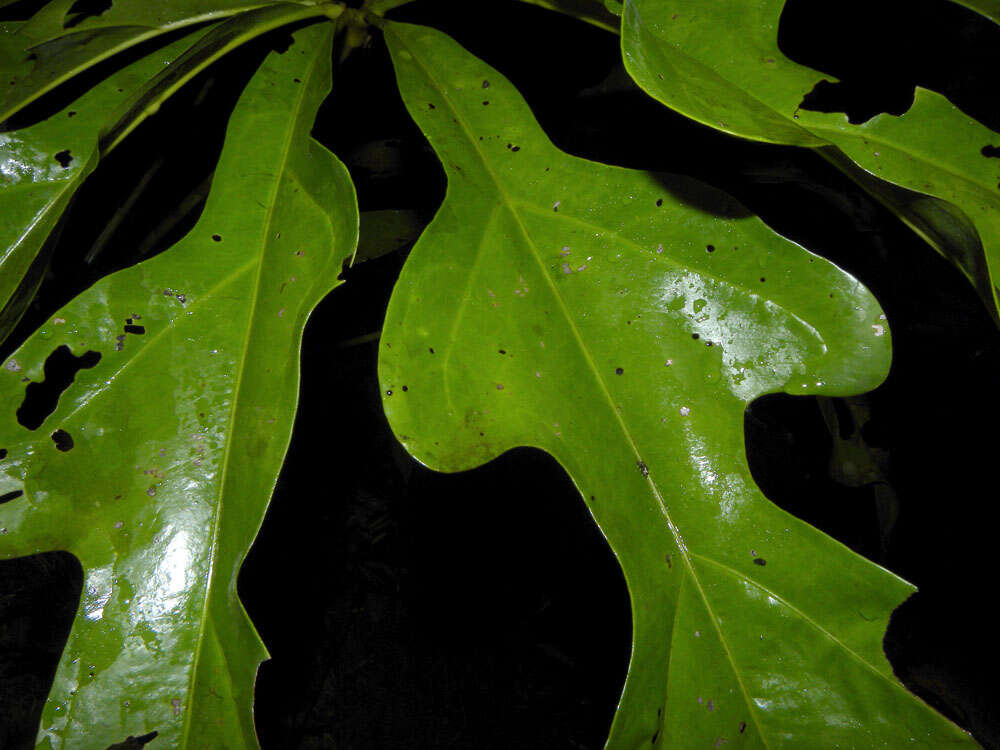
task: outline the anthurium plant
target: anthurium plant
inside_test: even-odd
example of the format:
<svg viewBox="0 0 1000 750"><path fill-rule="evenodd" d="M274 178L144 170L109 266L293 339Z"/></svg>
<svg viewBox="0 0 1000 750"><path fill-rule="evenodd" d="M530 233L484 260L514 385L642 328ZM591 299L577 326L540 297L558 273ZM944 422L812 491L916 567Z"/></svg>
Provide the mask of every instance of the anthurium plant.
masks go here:
<svg viewBox="0 0 1000 750"><path fill-rule="evenodd" d="M858 277L782 235L726 193L690 177L582 158L554 145L501 63L476 56L441 28L399 20L410 0L173 0L169 2L0 0L0 341L0 556L7 559L61 550L73 554L83 573L81 596L47 696L34 720L38 747L255 748L254 677L268 653L237 593L237 576L263 521L291 439L298 401L302 334L312 310L363 262L408 249L379 330L377 377L385 417L401 447L421 465L443 473L475 469L520 446L541 449L563 468L621 568L631 603L631 655L606 748L796 747L976 747L970 733L908 690L894 673L881 644L891 614L915 589L909 582L777 506L758 488L743 443L747 405L770 393L815 398L839 439L833 454L844 484L879 483L880 453L835 429L845 402L859 425L866 419L863 395L882 384L892 365L892 319ZM785 0L526 0L566 24L588 24L621 48L620 85L720 133L819 156L956 266L996 321L1000 264L999 135L935 91L919 87L907 111L859 118L808 106L807 96L836 81L785 56L777 35ZM371 95L399 97L444 171L447 188L432 218L403 204L360 213L355 183L363 156L334 153L313 130L318 116L356 54L388 56L397 88ZM87 246L75 245L65 218L94 192L100 169L147 129L224 95L233 97L217 159L201 166L166 220L109 265L100 265L138 199L155 188L165 157L153 163ZM95 273L68 298L38 306L53 278L53 259L69 251ZM955 0L986 23L1000 23L997 0ZM893 524L888 499L878 509L886 537ZM379 141L373 169L392 156ZM235 59L238 75L216 75Z"/></svg>

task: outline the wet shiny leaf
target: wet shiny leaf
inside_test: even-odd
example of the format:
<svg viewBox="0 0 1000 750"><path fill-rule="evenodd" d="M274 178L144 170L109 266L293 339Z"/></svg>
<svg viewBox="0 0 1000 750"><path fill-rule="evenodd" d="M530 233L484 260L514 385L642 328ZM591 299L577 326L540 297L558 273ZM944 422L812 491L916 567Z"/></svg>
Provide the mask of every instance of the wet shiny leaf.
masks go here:
<svg viewBox="0 0 1000 750"><path fill-rule="evenodd" d="M236 574L263 517L289 439L298 391L298 355L303 326L311 309L332 286L357 241L357 204L346 168L308 135L317 109L330 87L333 25L322 24L298 31L288 53L270 55L244 92L234 112L207 206L195 228L173 248L150 260L107 277L59 311L0 368L0 400L9 406L0 422L0 494L24 492L0 506L0 554L7 557L49 550L68 550L80 559L85 573L82 600L43 715L39 741L45 747L98 747L155 731L163 748L256 747L250 704L255 671L265 652L236 595ZM76 375L61 395L54 387L53 356Z"/></svg>
<svg viewBox="0 0 1000 750"><path fill-rule="evenodd" d="M693 180L615 168L571 157L551 145L517 91L501 75L438 31L388 22L384 31L407 107L441 159L449 179L445 202L409 257L391 299L380 344L379 374L386 414L397 437L417 459L436 470L459 471L480 465L516 446L537 446L554 456L571 476L623 567L632 600L633 648L628 678L607 747L881 747L974 745L965 734L906 691L894 677L880 646L889 615L913 587L770 504L753 483L744 452L743 413L748 401L767 392L850 394L873 388L887 374L890 352L888 326L877 303L855 278L775 234L726 196Z"/></svg>
<svg viewBox="0 0 1000 750"><path fill-rule="evenodd" d="M0 342L6 337L31 299L44 268L35 268L27 279L28 272L78 187L98 163L98 135L108 116L134 90L172 61L191 41L183 38L115 73L58 112L32 126L0 133ZM8 71L15 66L18 52L12 25L0 25L0 70Z"/></svg>
<svg viewBox="0 0 1000 750"><path fill-rule="evenodd" d="M626 0L622 24L622 46L626 69L642 88L666 105L702 123L731 134L762 141L815 148L905 221L967 276L999 323L998 281L1000 277L1000 172L994 159L984 158L983 148L1000 142L1000 135L970 118L938 93L917 87L913 106L901 117L881 114L862 124L850 124L845 114L812 112L799 108L805 96L822 80L835 81L832 77L790 61L777 47L777 27L784 0L747 3L742 0L681 0L669 4L654 0ZM997 20L996 0L969 0L965 5Z"/></svg>

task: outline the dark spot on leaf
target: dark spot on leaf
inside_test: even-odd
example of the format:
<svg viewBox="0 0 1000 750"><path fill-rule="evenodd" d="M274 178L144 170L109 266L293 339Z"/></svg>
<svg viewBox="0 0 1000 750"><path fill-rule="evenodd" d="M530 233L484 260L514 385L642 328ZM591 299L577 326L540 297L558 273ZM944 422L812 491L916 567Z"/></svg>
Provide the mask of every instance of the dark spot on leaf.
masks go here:
<svg viewBox="0 0 1000 750"><path fill-rule="evenodd" d="M64 430L58 429L52 433L51 437L57 449L62 452L69 452L74 446L74 442L70 434Z"/></svg>
<svg viewBox="0 0 1000 750"><path fill-rule="evenodd" d="M625 372L624 371L622 367L617 367L615 370L616 375L621 375Z"/></svg>
<svg viewBox="0 0 1000 750"><path fill-rule="evenodd" d="M44 377L43 381L26 385L24 399L16 412L17 421L28 430L36 430L55 409L62 394L71 384L80 370L92 368L101 360L101 354L95 351L88 351L79 357L74 356L67 345L62 345L50 354L43 367Z"/></svg>
<svg viewBox="0 0 1000 750"><path fill-rule="evenodd" d="M981 153L984 157L993 158L1000 158L1000 147L990 145L986 145L981 149Z"/></svg>
<svg viewBox="0 0 1000 750"><path fill-rule="evenodd" d="M747 726L745 721L741 721L738 728L739 733L741 734L745 732Z"/></svg>
<svg viewBox="0 0 1000 750"><path fill-rule="evenodd" d="M488 80L484 80L482 84L482 88L485 89L489 88L490 86Z"/></svg>
<svg viewBox="0 0 1000 750"><path fill-rule="evenodd" d="M434 104L432 103L428 103L428 108L431 110L435 110L436 108Z"/></svg>
<svg viewBox="0 0 1000 750"><path fill-rule="evenodd" d="M408 387L405 385L403 385L401 389L403 392L407 392L408 391Z"/></svg>
<svg viewBox="0 0 1000 750"><path fill-rule="evenodd" d="M124 347L124 343L126 338L126 334L121 334L116 336L115 341L116 339L115 350L118 351L122 351Z"/></svg>
<svg viewBox="0 0 1000 750"><path fill-rule="evenodd" d="M434 354L435 352L434 348L432 347L430 347L428 351L429 351L430 354Z"/></svg>
<svg viewBox="0 0 1000 750"><path fill-rule="evenodd" d="M499 354L504 355L507 353L506 350L501 349L497 351Z"/></svg>
<svg viewBox="0 0 1000 750"><path fill-rule="evenodd" d="M293 82L297 83L301 83L301 79L297 78L293 78Z"/></svg>
<svg viewBox="0 0 1000 750"><path fill-rule="evenodd" d="M23 490L14 490L0 495L0 504L3 504L13 500L23 495Z"/></svg>
<svg viewBox="0 0 1000 750"><path fill-rule="evenodd" d="M648 477L649 473L648 468L643 461L639 460L637 464L639 471L644 477Z"/></svg>
<svg viewBox="0 0 1000 750"><path fill-rule="evenodd" d="M390 390L386 390L385 393L386 396L391 396L393 392Z"/></svg>
<svg viewBox="0 0 1000 750"><path fill-rule="evenodd" d="M659 729L655 731L651 739L651 744L655 744L658 738L659 733Z"/></svg>
<svg viewBox="0 0 1000 750"><path fill-rule="evenodd" d="M7 457L8 453L7 449L0 449L0 460L2 460Z"/></svg>
<svg viewBox="0 0 1000 750"><path fill-rule="evenodd" d="M146 330L144 326L138 325L126 324L124 327L124 331L129 334L142 335L146 334Z"/></svg>
<svg viewBox="0 0 1000 750"><path fill-rule="evenodd" d="M75 116L76 116L77 112L72 110L70 110L67 114L67 116L71 118Z"/></svg>
<svg viewBox="0 0 1000 750"><path fill-rule="evenodd" d="M512 147L512 152L516 152L520 151L520 147L515 145L515 146Z"/></svg>
<svg viewBox="0 0 1000 750"><path fill-rule="evenodd" d="M488 100L484 100L482 103L484 107L485 106L489 105L489 101Z"/></svg>
<svg viewBox="0 0 1000 750"><path fill-rule="evenodd" d="M753 561L756 565L760 566L764 566L767 564L765 559L760 557L756 557Z"/></svg>
<svg viewBox="0 0 1000 750"><path fill-rule="evenodd" d="M715 251L715 246L710 244L706 246L706 248L707 252L711 253Z"/></svg>
<svg viewBox="0 0 1000 750"><path fill-rule="evenodd" d="M667 565L668 569L672 569L672 554L666 554L665 557L665 561Z"/></svg>
<svg viewBox="0 0 1000 750"><path fill-rule="evenodd" d="M661 198L659 199L657 199L656 204L657 207L662 207L663 203L663 199Z"/></svg>
<svg viewBox="0 0 1000 750"><path fill-rule="evenodd" d="M760 282L764 282L766 281L765 277L760 277Z"/></svg>
<svg viewBox="0 0 1000 750"><path fill-rule="evenodd" d="M213 234L212 236L212 240L216 242L220 242L223 240L222 239L221 235L217 234Z"/></svg>
<svg viewBox="0 0 1000 750"><path fill-rule="evenodd" d="M692 333L692 339L696 340L700 339L700 334L696 333Z"/></svg>
<svg viewBox="0 0 1000 750"><path fill-rule="evenodd" d="M64 169L69 167L73 160L71 153L68 149L59 152L54 155L54 158Z"/></svg>

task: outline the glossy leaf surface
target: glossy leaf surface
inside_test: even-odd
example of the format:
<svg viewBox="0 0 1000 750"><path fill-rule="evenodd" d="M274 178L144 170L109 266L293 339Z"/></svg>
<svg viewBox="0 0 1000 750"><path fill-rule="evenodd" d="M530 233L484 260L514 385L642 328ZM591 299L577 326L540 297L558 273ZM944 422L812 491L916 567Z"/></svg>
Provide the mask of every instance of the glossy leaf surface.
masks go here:
<svg viewBox="0 0 1000 750"><path fill-rule="evenodd" d="M131 92L170 63L191 40L178 40L172 44L115 73L55 114L30 127L0 133L0 342L8 335L33 291L29 288L12 301L23 282L33 287L35 280L24 278L76 190L98 162L98 135L108 116ZM0 25L0 69L8 71L16 65L19 51L12 25Z"/></svg>
<svg viewBox="0 0 1000 750"><path fill-rule="evenodd" d="M346 168L308 136L317 110L330 87L333 25L322 24L298 31L288 52L270 55L244 92L233 115L206 209L192 232L167 252L104 279L61 310L0 369L0 402L6 405L0 426L0 494L24 492L0 506L0 553L9 557L59 548L79 557L85 577L82 600L43 715L39 741L43 747L101 747L156 730L164 748L255 748L251 703L254 673L265 652L236 595L236 575L261 521L289 440L298 390L298 355L303 325L311 309L330 288L357 241L357 204ZM78 358L75 378L39 426L48 380L45 363L53 352ZM17 412L27 396L29 409Z"/></svg>
<svg viewBox="0 0 1000 750"><path fill-rule="evenodd" d="M143 0L116 0L110 9L98 15L67 15L74 0L53 0L20 28L18 34L22 47L23 70L11 76L4 69L3 94L0 98L0 124L24 107L71 78L115 54L162 35L195 25L220 20L252 9L271 6L284 7L320 5L319 0L279 0L186 0L150 3Z"/></svg>
<svg viewBox="0 0 1000 750"><path fill-rule="evenodd" d="M698 121L728 133L762 141L815 148L898 215L966 274L998 321L1000 269L1000 173L996 160L984 157L983 148L1000 140L996 133L967 116L940 94L918 87L912 107L901 117L881 114L860 125L851 124L845 114L812 112L798 107L819 81L836 79L790 61L777 47L777 28L784 0L747 3L740 0L681 0L667 4L656 0L626 0L622 26L622 46L626 69L641 87L664 104ZM996 10L996 2L983 1L963 3L988 15Z"/></svg>
<svg viewBox="0 0 1000 750"><path fill-rule="evenodd" d="M880 647L889 614L913 587L772 505L754 485L744 453L743 412L749 400L768 392L847 394L875 387L887 373L890 351L887 324L874 298L850 275L775 234L727 197L693 180L615 168L571 157L553 147L510 82L441 33L420 26L384 24L404 102L444 164L449 182L445 202L413 250L393 293L380 343L379 374L386 414L397 437L418 460L439 471L459 471L480 465L516 446L537 446L555 457L572 478L622 565L632 600L633 648L628 677L608 747L917 747L974 746L968 737L897 683Z"/></svg>

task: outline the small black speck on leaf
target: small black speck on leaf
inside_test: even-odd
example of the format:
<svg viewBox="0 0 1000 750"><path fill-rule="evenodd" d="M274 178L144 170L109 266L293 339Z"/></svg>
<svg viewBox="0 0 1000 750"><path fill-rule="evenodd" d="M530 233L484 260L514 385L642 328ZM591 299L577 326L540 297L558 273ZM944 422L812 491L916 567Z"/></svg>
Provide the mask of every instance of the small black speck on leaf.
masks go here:
<svg viewBox="0 0 1000 750"><path fill-rule="evenodd" d="M124 327L125 334L126 333L138 335L144 335L146 331L145 327L140 325L126 324Z"/></svg>
<svg viewBox="0 0 1000 750"><path fill-rule="evenodd" d="M7 449L0 449L0 460L5 459L8 454L8 453Z"/></svg>
<svg viewBox="0 0 1000 750"><path fill-rule="evenodd" d="M623 375L624 371L622 367L617 367L615 370L616 375Z"/></svg>
<svg viewBox="0 0 1000 750"><path fill-rule="evenodd" d="M700 339L700 334L696 333L692 333L692 336L691 334L692 339L696 340Z"/></svg>
<svg viewBox="0 0 1000 750"><path fill-rule="evenodd" d="M665 561L668 568L668 569L672 569L672 554L666 554L665 557Z"/></svg>
<svg viewBox="0 0 1000 750"><path fill-rule="evenodd" d="M760 277L760 282L765 282L766 280L766 278L764 277Z"/></svg>
<svg viewBox="0 0 1000 750"><path fill-rule="evenodd" d="M482 87L483 89L487 89L491 86L490 85L488 80L484 80L482 83Z"/></svg>
<svg viewBox="0 0 1000 750"><path fill-rule="evenodd" d="M390 390L386 390L385 393L386 396L390 396L392 395L392 391Z"/></svg>
<svg viewBox="0 0 1000 750"><path fill-rule="evenodd" d="M403 392L407 392L408 391L408 387L405 385L403 385L401 389Z"/></svg>
<svg viewBox="0 0 1000 750"><path fill-rule="evenodd" d="M428 103L428 106L430 110L432 110L436 109L435 105L432 103Z"/></svg>
<svg viewBox="0 0 1000 750"><path fill-rule="evenodd" d="M71 118L72 117L76 116L77 112L72 110L67 113L67 116Z"/></svg>
<svg viewBox="0 0 1000 750"><path fill-rule="evenodd" d="M706 247L706 252L711 253L715 251L715 246L710 244L709 243Z"/></svg>
<svg viewBox="0 0 1000 750"><path fill-rule="evenodd" d="M432 347L430 347L428 351L429 351L430 354L434 354L435 352L434 348Z"/></svg>
<svg viewBox="0 0 1000 750"><path fill-rule="evenodd" d="M637 466L640 472L644 477L648 477L649 473L648 468L643 461L639 460L641 461L637 461Z"/></svg>
<svg viewBox="0 0 1000 750"><path fill-rule="evenodd" d="M211 239L215 242L220 242L223 240L222 239L221 235L217 234L213 234Z"/></svg>
<svg viewBox="0 0 1000 750"><path fill-rule="evenodd" d="M745 732L747 726L745 721L741 721L738 728L739 733L742 734Z"/></svg>
<svg viewBox="0 0 1000 750"><path fill-rule="evenodd" d="M489 105L489 101L487 100L485 100L482 102L483 106L487 106Z"/></svg>
<svg viewBox="0 0 1000 750"><path fill-rule="evenodd" d="M756 557L753 561L755 565L762 566L762 567L767 565L765 564L767 564L765 559L760 557Z"/></svg>
<svg viewBox="0 0 1000 750"><path fill-rule="evenodd" d="M500 349L498 351L499 354L504 355L507 353L506 350Z"/></svg>
<svg viewBox="0 0 1000 750"><path fill-rule="evenodd" d="M61 167L65 169L69 167L73 160L70 150L66 149L59 152L54 155L54 159L59 163Z"/></svg>
<svg viewBox="0 0 1000 750"><path fill-rule="evenodd" d="M516 145L511 148L511 151L516 153L516 152L520 151L520 146L516 146Z"/></svg>
<svg viewBox="0 0 1000 750"><path fill-rule="evenodd" d="M1000 158L1000 146L986 145L981 149L981 153L984 157L991 158Z"/></svg>
<svg viewBox="0 0 1000 750"><path fill-rule="evenodd" d="M293 82L297 83L301 83L301 79L297 78L293 78Z"/></svg>
<svg viewBox="0 0 1000 750"><path fill-rule="evenodd" d="M661 198L656 200L656 206L658 207L662 207L663 203L663 199Z"/></svg>

